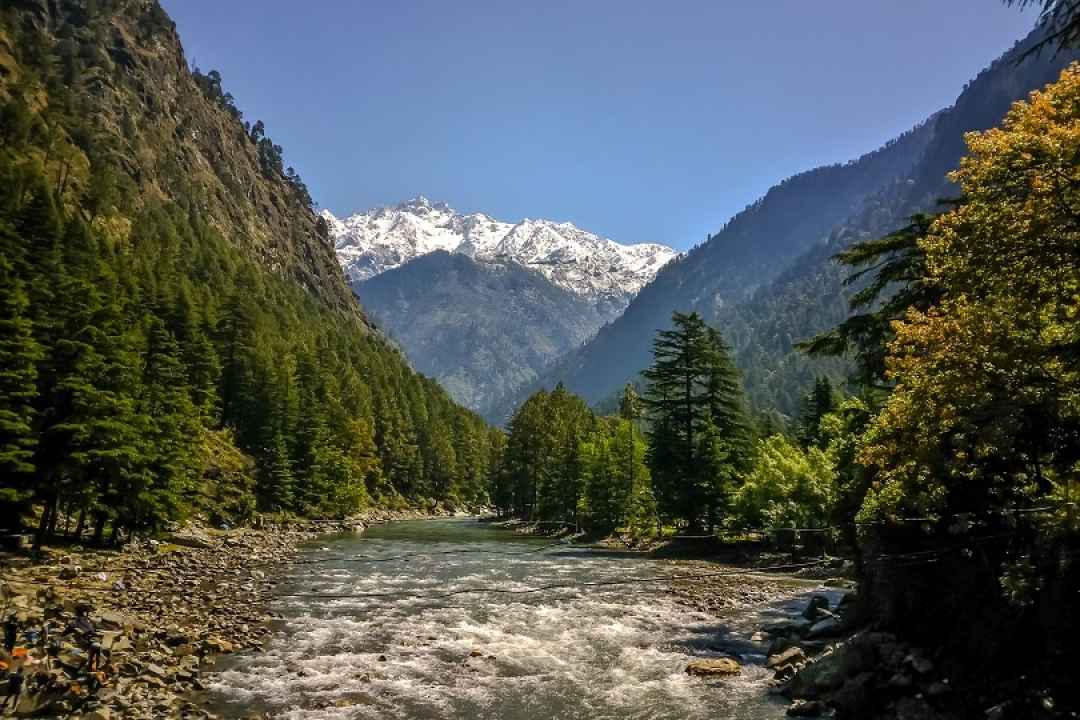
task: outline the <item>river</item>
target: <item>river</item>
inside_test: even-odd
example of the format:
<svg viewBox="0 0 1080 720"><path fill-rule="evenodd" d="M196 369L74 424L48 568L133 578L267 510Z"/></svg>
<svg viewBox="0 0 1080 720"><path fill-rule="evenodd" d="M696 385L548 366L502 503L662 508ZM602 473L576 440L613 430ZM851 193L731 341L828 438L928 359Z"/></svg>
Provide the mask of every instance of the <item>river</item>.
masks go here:
<svg viewBox="0 0 1080 720"><path fill-rule="evenodd" d="M549 584L604 583L661 577L679 570L669 562L553 548L549 539L528 538L466 519L394 523L370 528L363 536L328 537L306 551L303 559L317 562L293 565L282 579L274 609L283 619L263 651L227 657L209 678L210 709L232 718L267 712L271 717L317 719L369 718L502 720L587 719L759 719L784 717L785 705L768 695L763 646L748 640L763 621L797 611L803 599L734 612L720 618L687 609L667 592L668 582L652 582L555 589L532 593L505 592L432 597L454 590L479 586L515 592ZM737 654L745 664L741 676L715 681L692 678L684 672L689 660Z"/></svg>

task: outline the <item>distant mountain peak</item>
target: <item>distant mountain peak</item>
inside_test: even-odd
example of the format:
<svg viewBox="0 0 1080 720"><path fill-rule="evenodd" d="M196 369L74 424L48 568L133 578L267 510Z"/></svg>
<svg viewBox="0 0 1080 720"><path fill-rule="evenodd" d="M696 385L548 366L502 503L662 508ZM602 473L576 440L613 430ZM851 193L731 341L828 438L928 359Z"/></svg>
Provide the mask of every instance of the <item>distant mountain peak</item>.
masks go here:
<svg viewBox="0 0 1080 720"><path fill-rule="evenodd" d="M541 273L553 284L583 297L624 305L678 253L669 247L658 244L623 245L579 228L572 223L526 218L517 224L503 222L483 213L461 214L444 202L433 202L422 194L396 205L375 208L341 220L325 209L322 213L330 228L339 260L350 282L364 281L418 257L439 250L466 255L480 262L514 262Z"/></svg>

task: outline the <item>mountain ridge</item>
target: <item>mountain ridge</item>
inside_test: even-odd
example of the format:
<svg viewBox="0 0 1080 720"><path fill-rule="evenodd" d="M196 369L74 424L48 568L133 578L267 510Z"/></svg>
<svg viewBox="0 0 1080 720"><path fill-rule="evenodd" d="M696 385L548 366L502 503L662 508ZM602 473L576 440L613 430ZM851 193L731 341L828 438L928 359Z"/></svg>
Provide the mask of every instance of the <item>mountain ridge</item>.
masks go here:
<svg viewBox="0 0 1080 720"><path fill-rule="evenodd" d="M463 254L437 250L354 285L370 318L403 348L416 370L437 380L457 402L480 411L510 389L535 379L539 370L570 349L590 339L604 319L601 309L571 292L548 281L541 273L515 263L484 263Z"/></svg>
<svg viewBox="0 0 1080 720"><path fill-rule="evenodd" d="M439 250L458 253L486 262L514 262L537 271L555 285L586 298L615 305L625 304L668 262L679 254L674 249L657 243L624 245L579 228L572 223L526 218L516 223L503 222L483 213L460 214L443 201L433 203L422 195L392 207L378 207L340 219L324 208L319 214L328 224L338 258L350 282L364 281L422 255Z"/></svg>
<svg viewBox="0 0 1080 720"><path fill-rule="evenodd" d="M955 102L897 138L855 160L805 171L778 183L761 198L729 221L718 233L665 267L634 299L620 317L600 330L592 341L554 362L536 381L501 399L489 413L490 420L503 421L530 392L561 382L594 404L609 398L623 383L632 381L649 362L649 342L655 331L667 327L672 310L699 311L707 320L718 325L735 350L737 363L748 376L750 396L758 410L796 411L801 393L819 371L843 378L836 362L811 361L795 354L794 343L845 317L847 290L831 256L854 241L896 230L910 214L930 209L953 192L945 176L963 154L963 133L995 125L1013 102L1054 79L1077 53L1069 52L1054 56L1025 55L1046 32L1039 28L1002 55L965 86ZM815 311L807 313L808 296ZM754 314L756 325L746 319Z"/></svg>

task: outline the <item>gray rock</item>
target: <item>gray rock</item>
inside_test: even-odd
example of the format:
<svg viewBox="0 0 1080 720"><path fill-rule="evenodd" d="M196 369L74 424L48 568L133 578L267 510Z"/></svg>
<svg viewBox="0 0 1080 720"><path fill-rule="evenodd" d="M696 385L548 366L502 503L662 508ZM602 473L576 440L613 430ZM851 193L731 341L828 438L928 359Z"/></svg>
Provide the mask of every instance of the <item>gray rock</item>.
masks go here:
<svg viewBox="0 0 1080 720"><path fill-rule="evenodd" d="M913 683L912 677L904 673L896 673L889 679L888 686L901 689L911 687Z"/></svg>
<svg viewBox="0 0 1080 720"><path fill-rule="evenodd" d="M841 687L847 680L865 672L872 670L876 662L876 654L872 645L864 636L857 636L846 643L806 664L798 671L784 690L784 694L792 698L817 699Z"/></svg>
<svg viewBox="0 0 1080 720"><path fill-rule="evenodd" d="M811 597L807 606L803 612L801 617L813 622L819 619L821 610L828 610L830 606L828 598L823 595L818 594Z"/></svg>
<svg viewBox="0 0 1080 720"><path fill-rule="evenodd" d="M950 686L945 682L938 681L931 683L926 692L929 697L934 698L945 696L951 692Z"/></svg>
<svg viewBox="0 0 1080 720"><path fill-rule="evenodd" d="M802 662L806 660L806 655L800 647L792 647L780 653L770 656L766 663L766 667L770 669L779 670Z"/></svg>
<svg viewBox="0 0 1080 720"><path fill-rule="evenodd" d="M912 652L904 659L904 663L912 667L915 671L921 675L925 675L929 673L933 670L934 666L933 662L926 658Z"/></svg>
<svg viewBox="0 0 1080 720"><path fill-rule="evenodd" d="M58 575L59 579L64 580L70 580L78 578L82 571L80 566L76 565L64 565L61 569Z"/></svg>
<svg viewBox="0 0 1080 720"><path fill-rule="evenodd" d="M824 715L827 709L825 704L817 700L808 701L800 700L792 704L787 710L786 715L794 717L820 717Z"/></svg>
<svg viewBox="0 0 1080 720"><path fill-rule="evenodd" d="M123 628L129 624L129 620L123 614L115 612L102 612L99 616L99 621L102 626L109 629L118 630Z"/></svg>
<svg viewBox="0 0 1080 720"><path fill-rule="evenodd" d="M835 617L827 617L815 623L809 630L808 637L813 638L817 638L833 636L839 634L842 629L842 624L840 620Z"/></svg>
<svg viewBox="0 0 1080 720"><path fill-rule="evenodd" d="M146 671L152 675L157 677L162 678L166 677L168 673L164 668L158 665L150 663L146 665Z"/></svg>
<svg viewBox="0 0 1080 720"><path fill-rule="evenodd" d="M762 630L767 633L774 636L779 635L783 636L800 635L810 630L813 624L808 620L801 618L796 619L784 619L771 622L765 625Z"/></svg>
<svg viewBox="0 0 1080 720"><path fill-rule="evenodd" d="M872 672L863 672L848 680L830 697L830 703L836 710L839 718L858 718L871 717L873 713L871 707L873 699L872 686L873 676Z"/></svg>
<svg viewBox="0 0 1080 720"><path fill-rule="evenodd" d="M908 696L900 699L897 703L894 713L896 720L945 720L936 711L921 698ZM1004 720L1004 717L994 720Z"/></svg>
<svg viewBox="0 0 1080 720"><path fill-rule="evenodd" d="M192 532L181 532L168 535L165 540L171 544L198 549L209 549L213 547L213 543L206 536Z"/></svg>

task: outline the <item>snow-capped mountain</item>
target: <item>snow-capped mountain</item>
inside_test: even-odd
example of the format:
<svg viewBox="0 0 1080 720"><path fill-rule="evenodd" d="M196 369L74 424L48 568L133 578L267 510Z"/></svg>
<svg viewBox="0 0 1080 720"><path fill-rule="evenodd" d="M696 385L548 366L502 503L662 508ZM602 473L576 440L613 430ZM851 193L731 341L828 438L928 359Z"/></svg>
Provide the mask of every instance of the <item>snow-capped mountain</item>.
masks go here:
<svg viewBox="0 0 1080 720"><path fill-rule="evenodd" d="M555 285L581 296L624 306L670 260L677 255L675 250L659 244L623 245L588 232L568 223L526 219L516 224L502 222L482 213L461 215L444 203L432 203L422 196L393 207L378 208L341 220L325 209L321 212L330 227L338 258L351 282L360 282L402 265L415 258L439 250L464 254L480 262L514 262L539 272Z"/></svg>

